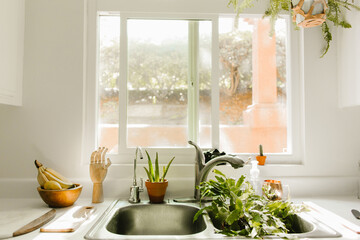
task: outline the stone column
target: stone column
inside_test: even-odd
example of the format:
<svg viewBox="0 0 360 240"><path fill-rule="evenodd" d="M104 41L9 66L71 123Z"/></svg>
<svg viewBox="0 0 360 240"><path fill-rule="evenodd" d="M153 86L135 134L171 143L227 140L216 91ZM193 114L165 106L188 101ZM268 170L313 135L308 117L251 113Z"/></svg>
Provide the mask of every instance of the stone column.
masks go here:
<svg viewBox="0 0 360 240"><path fill-rule="evenodd" d="M286 118L284 106L280 106L277 102L277 87L276 83L277 79L276 60L276 40L275 35L271 37L269 34L271 26L268 19L258 19L253 21L254 27L252 45L253 43L252 64L253 74L252 97L252 104L244 112L244 124L252 128L267 127L275 127L286 126Z"/></svg>

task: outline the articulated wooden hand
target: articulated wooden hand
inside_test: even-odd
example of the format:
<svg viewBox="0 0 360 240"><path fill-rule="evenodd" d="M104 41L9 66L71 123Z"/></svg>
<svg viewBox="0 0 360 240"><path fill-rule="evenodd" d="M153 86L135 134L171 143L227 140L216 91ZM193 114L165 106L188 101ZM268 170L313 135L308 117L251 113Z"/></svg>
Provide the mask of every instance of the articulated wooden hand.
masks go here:
<svg viewBox="0 0 360 240"><path fill-rule="evenodd" d="M107 163L105 156L108 149L104 147L99 147L99 149L91 154L90 163L90 176L93 183L93 187L92 202L95 203L99 203L103 202L104 198L103 197L103 188L102 183L107 175L107 171L108 167L112 164L109 158L107 158Z"/></svg>

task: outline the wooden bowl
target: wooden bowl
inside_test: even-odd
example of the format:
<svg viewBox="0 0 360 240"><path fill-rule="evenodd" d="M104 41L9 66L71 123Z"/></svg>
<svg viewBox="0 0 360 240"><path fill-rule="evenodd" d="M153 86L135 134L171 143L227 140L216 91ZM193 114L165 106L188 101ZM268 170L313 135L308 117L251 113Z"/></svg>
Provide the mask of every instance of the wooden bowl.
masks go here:
<svg viewBox="0 0 360 240"><path fill-rule="evenodd" d="M39 187L37 189L43 201L51 207L59 208L63 207L67 207L73 205L79 197L82 190L82 185L78 184L74 184L75 186L74 188L59 190L46 190Z"/></svg>

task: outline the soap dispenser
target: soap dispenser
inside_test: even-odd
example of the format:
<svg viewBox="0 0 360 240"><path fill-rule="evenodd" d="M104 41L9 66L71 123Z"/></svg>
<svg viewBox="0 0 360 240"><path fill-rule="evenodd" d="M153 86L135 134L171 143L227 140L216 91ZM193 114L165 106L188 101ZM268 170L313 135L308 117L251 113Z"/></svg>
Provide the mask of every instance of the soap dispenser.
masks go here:
<svg viewBox="0 0 360 240"><path fill-rule="evenodd" d="M259 178L260 172L258 168L258 162L256 159L255 161L253 157L251 159L251 164L252 166L250 170L250 182L252 185L255 191L256 196L257 195L261 195L262 192L261 189L260 179Z"/></svg>

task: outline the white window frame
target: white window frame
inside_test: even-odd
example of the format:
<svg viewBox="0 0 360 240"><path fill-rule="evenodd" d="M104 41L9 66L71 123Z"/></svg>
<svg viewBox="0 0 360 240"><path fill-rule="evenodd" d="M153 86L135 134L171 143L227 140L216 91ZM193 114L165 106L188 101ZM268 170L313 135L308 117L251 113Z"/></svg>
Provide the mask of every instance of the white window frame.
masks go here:
<svg viewBox="0 0 360 240"><path fill-rule="evenodd" d="M127 103L127 53L126 24L125 20L129 18L170 19L205 19L213 21L212 28L212 45L218 46L218 18L222 15L233 14L232 10L224 8L225 3L212 0L208 1L204 0L205 5L197 4L190 0L183 0L180 8L177 4L164 4L167 0L136 0L132 1L120 0L87 0L87 13L85 18L86 26L86 42L84 52L84 58L86 62L84 66L84 104L82 158L84 163L88 162L91 152L95 150L97 138L96 134L98 101L97 92L97 73L98 65L97 61L99 49L98 42L98 17L100 12L120 14L121 21L120 38L120 59L120 84L119 89L120 103ZM267 153L267 164L303 164L303 155L304 139L303 132L304 114L302 102L303 96L303 66L302 62L303 42L303 30L295 31L289 21L287 25L289 33L287 40L287 90L287 113L288 117L287 136L288 153ZM160 163L165 163L174 155L177 160L173 164L193 164L195 151L190 145L186 148L146 148L152 156L157 151L161 157ZM127 128L126 124L127 118L126 114L120 114L119 123L119 154L108 154L115 164L127 165L132 164L135 148L127 148L124 139L120 140L121 136L126 136ZM213 147L219 147L219 117L213 113L219 110L219 91L212 91L211 95L212 127L212 141ZM212 47L212 86L218 87L219 70L218 65L219 49ZM244 153L237 155L245 160L256 153ZM125 104L119 104L119 112L127 113ZM255 7L255 13L251 13L252 18L256 13L260 18L262 10Z"/></svg>

